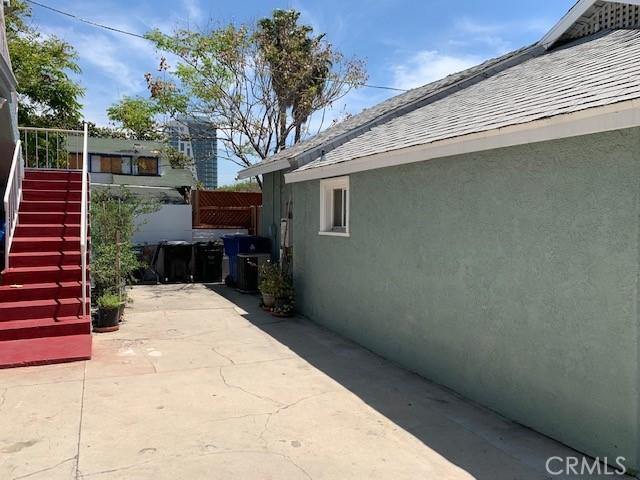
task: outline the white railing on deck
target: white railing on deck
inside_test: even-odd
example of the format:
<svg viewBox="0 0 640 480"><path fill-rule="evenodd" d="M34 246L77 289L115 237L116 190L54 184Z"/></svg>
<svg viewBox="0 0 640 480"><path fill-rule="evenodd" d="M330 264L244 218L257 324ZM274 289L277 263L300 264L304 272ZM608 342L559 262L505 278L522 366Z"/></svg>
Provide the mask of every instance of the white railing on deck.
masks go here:
<svg viewBox="0 0 640 480"><path fill-rule="evenodd" d="M77 130L31 127L19 127L19 136L22 141L23 154L26 168L45 169L61 169L80 170L83 157L84 137L84 131Z"/></svg>
<svg viewBox="0 0 640 480"><path fill-rule="evenodd" d="M4 199L5 223L5 268L9 268L9 254L18 218L19 207L22 197L22 181L24 177L24 165L20 141L18 141L14 150L11 167L5 192Z"/></svg>
<svg viewBox="0 0 640 480"><path fill-rule="evenodd" d="M82 283L81 281L82 291L82 301L83 315L87 314L88 309L90 315L90 295L88 304L87 299L87 254L88 232L88 221L89 185L88 162L88 127L85 121L84 126L82 156L82 178L81 209L80 246L81 254Z"/></svg>
<svg viewBox="0 0 640 480"><path fill-rule="evenodd" d="M9 254L15 228L18 221L18 212L22 194L22 184L25 168L36 169L58 169L81 170L81 183L82 187L81 200L80 237L81 263L82 270L81 279L83 313L90 312L90 297L87 292L90 283L87 271L89 216L89 203L88 142L88 128L85 122L83 131L74 130L52 129L29 127L19 127L20 139L16 145L4 199L4 205L6 218L5 245L5 267L9 269Z"/></svg>

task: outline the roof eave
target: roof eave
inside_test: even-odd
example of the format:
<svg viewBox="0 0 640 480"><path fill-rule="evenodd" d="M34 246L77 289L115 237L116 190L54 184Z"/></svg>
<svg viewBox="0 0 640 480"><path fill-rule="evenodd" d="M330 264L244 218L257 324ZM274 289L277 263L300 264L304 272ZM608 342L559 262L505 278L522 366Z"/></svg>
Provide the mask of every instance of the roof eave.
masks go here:
<svg viewBox="0 0 640 480"><path fill-rule="evenodd" d="M283 159L275 161L257 164L239 171L237 178L240 179L245 179L281 170L287 169L292 165L288 159Z"/></svg>
<svg viewBox="0 0 640 480"><path fill-rule="evenodd" d="M487 68L468 77L462 79L428 95L401 106L374 119L364 124L342 133L318 145L309 148L291 157L272 162L260 163L240 171L237 178L244 179L263 174L291 168L297 168L314 160L323 152L328 152L372 128L411 111L446 97L453 93L464 89L488 77L545 52L537 43L528 47L523 48L512 56L504 59Z"/></svg>
<svg viewBox="0 0 640 480"><path fill-rule="evenodd" d="M298 170L285 174L285 183L293 183L345 175L370 170L426 161L432 159L541 142L592 134L635 127L640 127L640 98L601 107L591 108L563 115L546 118L523 124L519 124L447 139L423 145L413 146L375 154L338 163Z"/></svg>

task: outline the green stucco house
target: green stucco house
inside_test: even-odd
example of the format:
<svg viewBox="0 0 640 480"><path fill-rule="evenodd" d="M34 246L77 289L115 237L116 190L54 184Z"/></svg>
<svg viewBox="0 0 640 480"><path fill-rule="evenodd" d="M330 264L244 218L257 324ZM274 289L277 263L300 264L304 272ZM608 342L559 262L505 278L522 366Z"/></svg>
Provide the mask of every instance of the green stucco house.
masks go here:
<svg viewBox="0 0 640 480"><path fill-rule="evenodd" d="M380 354L491 409L588 454L613 462L623 456L629 469L640 467L640 323L638 306L640 240L640 3L581 0L538 43L387 100L240 173L242 177L264 176L263 233L280 245L281 218L289 217L294 277L301 313Z"/></svg>

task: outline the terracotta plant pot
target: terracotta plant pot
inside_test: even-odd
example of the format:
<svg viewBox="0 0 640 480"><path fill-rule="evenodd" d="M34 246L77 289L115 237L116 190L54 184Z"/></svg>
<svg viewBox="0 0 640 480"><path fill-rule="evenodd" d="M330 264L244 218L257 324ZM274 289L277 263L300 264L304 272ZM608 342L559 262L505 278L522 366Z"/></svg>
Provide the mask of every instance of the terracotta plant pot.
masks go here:
<svg viewBox="0 0 640 480"><path fill-rule="evenodd" d="M264 294L263 292L262 297L263 305L268 308L270 308L274 306L276 301L276 297L270 294Z"/></svg>

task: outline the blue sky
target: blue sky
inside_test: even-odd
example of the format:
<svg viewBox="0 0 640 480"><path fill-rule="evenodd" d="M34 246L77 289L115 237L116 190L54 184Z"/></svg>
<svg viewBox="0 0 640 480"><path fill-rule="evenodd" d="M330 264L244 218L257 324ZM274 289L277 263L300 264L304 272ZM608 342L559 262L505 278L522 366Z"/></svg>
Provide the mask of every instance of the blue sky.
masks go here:
<svg viewBox="0 0 640 480"><path fill-rule="evenodd" d="M418 1L414 0L326 0L320 1L276 0L103 0L96 2L81 0L40 0L40 2L91 20L141 34L154 27L170 33L176 26L204 27L230 22L251 22L268 15L275 8L294 8L302 11L302 19L316 30L327 34L327 39L347 56L356 56L366 60L370 84L409 88L424 84L487 59L537 41L573 4L575 0L503 0L497 1L461 0L456 3L443 0ZM124 95L147 95L143 74L156 69L159 56L150 44L142 40L95 28L33 5L33 22L44 34L55 34L77 47L82 74L78 78L87 91L83 101L85 117L99 124L108 125L105 109ZM346 112L356 113L394 94L390 91L362 88L349 94L327 114L329 120ZM229 161L219 160L219 184L233 183L238 167Z"/></svg>

